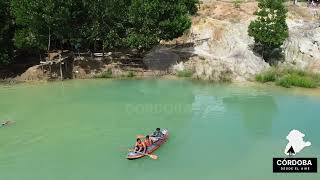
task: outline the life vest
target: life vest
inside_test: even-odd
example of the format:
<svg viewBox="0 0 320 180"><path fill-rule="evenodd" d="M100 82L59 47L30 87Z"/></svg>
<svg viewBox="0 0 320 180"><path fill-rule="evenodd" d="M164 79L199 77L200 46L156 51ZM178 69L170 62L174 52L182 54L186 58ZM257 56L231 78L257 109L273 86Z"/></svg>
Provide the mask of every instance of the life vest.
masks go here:
<svg viewBox="0 0 320 180"><path fill-rule="evenodd" d="M136 147L143 148L144 146L143 142L140 143L136 142Z"/></svg>
<svg viewBox="0 0 320 180"><path fill-rule="evenodd" d="M146 146L151 146L152 144L152 140L150 138L148 141L146 138L144 142Z"/></svg>

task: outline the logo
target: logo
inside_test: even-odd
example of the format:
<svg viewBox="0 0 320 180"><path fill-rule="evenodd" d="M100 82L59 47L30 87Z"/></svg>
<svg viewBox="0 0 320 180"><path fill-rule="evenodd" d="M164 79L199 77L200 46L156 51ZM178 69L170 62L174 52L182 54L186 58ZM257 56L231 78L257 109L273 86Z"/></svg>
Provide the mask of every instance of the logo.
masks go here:
<svg viewBox="0 0 320 180"><path fill-rule="evenodd" d="M299 131L297 130L293 130L288 134L289 135L285 138L289 141L285 149L284 153L287 155L291 156L295 155L300 152L306 147L307 147L311 146L311 142L305 142L303 139L305 135Z"/></svg>
<svg viewBox="0 0 320 180"><path fill-rule="evenodd" d="M282 158L273 158L273 172L276 173L316 173L317 171L317 158L294 158L292 157L299 153L304 149L311 146L311 142L307 141L304 141L305 134L304 134L299 131L294 129L295 130L290 131L286 138L289 141L285 148L284 153L286 155L290 157Z"/></svg>

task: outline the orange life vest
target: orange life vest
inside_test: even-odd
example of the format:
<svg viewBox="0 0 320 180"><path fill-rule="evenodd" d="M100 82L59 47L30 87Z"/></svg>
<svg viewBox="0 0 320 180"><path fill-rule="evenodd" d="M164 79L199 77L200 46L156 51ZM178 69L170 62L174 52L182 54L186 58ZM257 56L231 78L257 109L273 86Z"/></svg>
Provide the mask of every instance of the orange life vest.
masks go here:
<svg viewBox="0 0 320 180"><path fill-rule="evenodd" d="M152 144L152 140L150 138L148 141L146 138L144 142L146 146L151 146Z"/></svg>
<svg viewBox="0 0 320 180"><path fill-rule="evenodd" d="M144 146L143 142L140 143L136 142L136 147L143 148Z"/></svg>

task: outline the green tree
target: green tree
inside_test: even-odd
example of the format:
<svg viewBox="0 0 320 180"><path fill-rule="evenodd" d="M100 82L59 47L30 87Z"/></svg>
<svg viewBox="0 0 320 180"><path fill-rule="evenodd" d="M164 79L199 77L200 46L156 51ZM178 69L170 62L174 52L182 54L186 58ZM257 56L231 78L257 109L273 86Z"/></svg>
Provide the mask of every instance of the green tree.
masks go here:
<svg viewBox="0 0 320 180"><path fill-rule="evenodd" d="M85 2L85 6L88 10L88 14L89 20L85 28L88 36L85 37L92 42L101 41L103 50L106 48L111 49L125 46L123 40L126 35L126 29L128 25L128 9L131 0L90 0Z"/></svg>
<svg viewBox="0 0 320 180"><path fill-rule="evenodd" d="M162 40L169 40L181 36L191 25L191 21L189 15L196 12L198 0L97 0L88 0L84 1L74 0L11 0L11 6L16 22L17 27L15 35L15 43L18 48L42 50L50 50L62 48L67 49L90 48L98 46L100 50L123 48L150 48L158 43Z"/></svg>
<svg viewBox="0 0 320 180"><path fill-rule="evenodd" d="M17 47L22 48L35 48L41 50L46 50L50 51L52 46L61 46L62 43L66 42L75 41L79 38L82 24L85 22L86 15L85 11L82 7L82 2L73 0L12 0L12 8L15 16L17 27L15 38Z"/></svg>
<svg viewBox="0 0 320 180"><path fill-rule="evenodd" d="M187 9L191 15L193 15L197 13L199 4L199 0L184 0L185 6L186 4Z"/></svg>
<svg viewBox="0 0 320 180"><path fill-rule="evenodd" d="M270 63L271 59L275 56L278 56L281 51L281 46L288 36L288 27L286 23L286 17L287 9L284 7L283 0L259 0L258 5L259 9L256 13L257 19L251 22L248 30L249 36L252 36L254 38L256 47L259 47L258 50L262 55L265 60Z"/></svg>
<svg viewBox="0 0 320 180"><path fill-rule="evenodd" d="M129 8L129 21L131 26L128 30L127 42L131 47L146 48L150 48L160 42L160 40L170 40L177 37L181 36L191 25L191 21L189 17L188 9L185 3L185 0L132 0L132 4Z"/></svg>
<svg viewBox="0 0 320 180"><path fill-rule="evenodd" d="M14 49L13 44L14 28L14 24L13 19L11 15L10 8L10 1L8 0L1 0L0 3L0 12L1 16L0 21L0 65L9 63L12 60L13 56L13 51Z"/></svg>

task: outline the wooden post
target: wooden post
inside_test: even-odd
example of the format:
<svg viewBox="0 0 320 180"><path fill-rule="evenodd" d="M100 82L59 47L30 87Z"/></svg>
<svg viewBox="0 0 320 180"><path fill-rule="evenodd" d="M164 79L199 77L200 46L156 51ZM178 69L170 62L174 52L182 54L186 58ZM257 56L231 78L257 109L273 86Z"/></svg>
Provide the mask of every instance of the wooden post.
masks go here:
<svg viewBox="0 0 320 180"><path fill-rule="evenodd" d="M69 59L66 59L65 63L64 61L65 67L64 66L65 70L66 73L68 79L69 77L69 73L68 75L69 72L68 71L67 60Z"/></svg>
<svg viewBox="0 0 320 180"><path fill-rule="evenodd" d="M63 79L62 66L61 54L59 54L59 60L60 70L61 82Z"/></svg>
<svg viewBox="0 0 320 180"><path fill-rule="evenodd" d="M63 80L63 76L61 63L60 61L60 70L61 82Z"/></svg>
<svg viewBox="0 0 320 180"><path fill-rule="evenodd" d="M51 64L49 64L50 77L52 77L52 73Z"/></svg>

